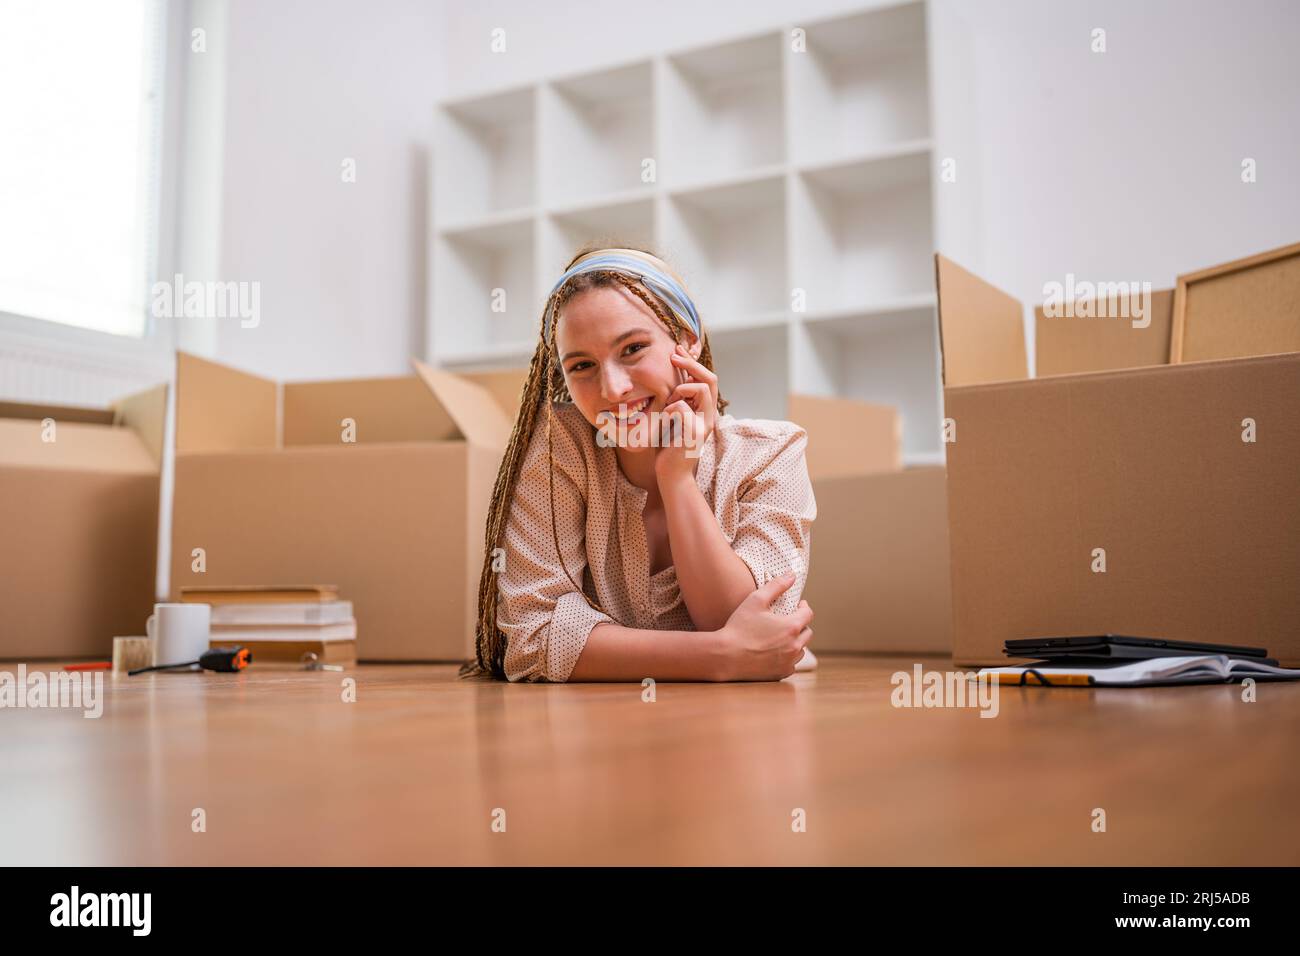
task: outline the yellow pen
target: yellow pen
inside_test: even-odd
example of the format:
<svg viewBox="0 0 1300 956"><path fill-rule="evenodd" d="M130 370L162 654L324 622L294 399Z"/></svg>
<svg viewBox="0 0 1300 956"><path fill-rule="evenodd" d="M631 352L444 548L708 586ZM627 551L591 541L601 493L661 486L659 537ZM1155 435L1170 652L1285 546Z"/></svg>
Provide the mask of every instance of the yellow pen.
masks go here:
<svg viewBox="0 0 1300 956"><path fill-rule="evenodd" d="M1093 682L1091 675L1084 674L1063 672L1051 673L1036 668L1031 671L1016 673L1000 672L994 675L1000 685L1029 686L1092 686Z"/></svg>

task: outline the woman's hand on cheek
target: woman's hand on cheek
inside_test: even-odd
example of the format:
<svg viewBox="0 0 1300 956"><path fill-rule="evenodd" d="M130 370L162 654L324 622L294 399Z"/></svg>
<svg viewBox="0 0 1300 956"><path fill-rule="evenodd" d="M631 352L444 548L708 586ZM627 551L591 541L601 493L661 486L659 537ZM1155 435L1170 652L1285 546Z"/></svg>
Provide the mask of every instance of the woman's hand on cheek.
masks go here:
<svg viewBox="0 0 1300 956"><path fill-rule="evenodd" d="M691 407L686 400L682 399L670 403L664 410L659 423L659 446L656 451L655 468L660 481L673 476L693 474L699 451L707 434L703 431L704 425L702 418Z"/></svg>
<svg viewBox="0 0 1300 956"><path fill-rule="evenodd" d="M671 357L674 367L684 370L690 380L676 386L669 396L663 413L667 428L672 430L661 436L661 446L656 458L656 468L661 475L684 471L692 472L705 442L714 429L717 418L717 376L692 357L684 346L678 345Z"/></svg>

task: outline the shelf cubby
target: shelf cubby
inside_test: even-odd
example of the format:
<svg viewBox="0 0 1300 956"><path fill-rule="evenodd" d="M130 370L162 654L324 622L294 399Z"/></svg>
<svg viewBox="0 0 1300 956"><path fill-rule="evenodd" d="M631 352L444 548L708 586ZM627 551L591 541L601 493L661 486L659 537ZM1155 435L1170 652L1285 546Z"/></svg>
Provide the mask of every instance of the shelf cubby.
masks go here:
<svg viewBox="0 0 1300 956"><path fill-rule="evenodd" d="M781 34L765 34L667 57L663 68L661 129L663 138L661 175L669 188L721 179L753 170L776 166L786 161Z"/></svg>
<svg viewBox="0 0 1300 956"><path fill-rule="evenodd" d="M471 222L496 212L527 209L536 203L535 91L532 87L448 104L439 112L439 127L436 133L439 154L434 163L434 210L438 223Z"/></svg>
<svg viewBox="0 0 1300 956"><path fill-rule="evenodd" d="M829 395L898 406L902 414L904 457L910 461L929 461L940 451L941 394L938 358L938 334L933 302L917 296L916 300L865 313L844 312L804 318L795 325L793 347L793 391Z"/></svg>
<svg viewBox="0 0 1300 956"><path fill-rule="evenodd" d="M694 296L704 322L720 327L729 324L748 324L751 318L789 309L786 278L785 179L780 175L725 185L672 193L665 207L662 240L664 252L677 267Z"/></svg>
<svg viewBox="0 0 1300 956"><path fill-rule="evenodd" d="M930 154L927 147L891 156L830 164L800 171L793 176L791 286L804 289L806 306L809 311L869 307L876 301L933 290L933 236L931 223Z"/></svg>
<svg viewBox="0 0 1300 956"><path fill-rule="evenodd" d="M928 102L929 98L925 6L919 2L907 2L806 26L806 49L788 53L792 161L799 163L833 160L884 147L897 142L929 137Z"/></svg>
<svg viewBox="0 0 1300 956"><path fill-rule="evenodd" d="M644 62L555 81L542 87L541 111L543 118L539 164L542 194L547 206L610 197L633 189L649 190L653 183L641 180L644 160L655 158L652 62Z"/></svg>
<svg viewBox="0 0 1300 956"><path fill-rule="evenodd" d="M443 319L434 332L441 338L439 349L449 355L479 350L505 342L530 340L534 332L534 242L532 217L482 226L444 231L436 236L435 265L439 279L434 289L435 309ZM505 306L501 312L493 308L499 301Z"/></svg>
<svg viewBox="0 0 1300 956"><path fill-rule="evenodd" d="M784 325L772 325L745 329L710 329L709 338L721 394L728 402L727 413L739 418L785 419L786 415L787 397L790 390L788 347L788 328Z"/></svg>
<svg viewBox="0 0 1300 956"><path fill-rule="evenodd" d="M603 205L592 205L554 212L546 216L543 226L541 274L538 289L539 316L541 304L573 255L585 243L598 240L605 244L619 243L652 248L655 240L654 203L653 198L634 198Z"/></svg>

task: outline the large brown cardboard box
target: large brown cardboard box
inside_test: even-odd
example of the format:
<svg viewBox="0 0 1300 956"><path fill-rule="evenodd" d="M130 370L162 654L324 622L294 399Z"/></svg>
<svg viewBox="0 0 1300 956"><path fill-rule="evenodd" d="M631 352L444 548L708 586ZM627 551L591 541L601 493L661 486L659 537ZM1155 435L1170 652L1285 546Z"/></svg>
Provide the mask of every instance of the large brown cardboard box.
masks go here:
<svg viewBox="0 0 1300 956"><path fill-rule="evenodd" d="M121 400L108 409L0 403L0 659L108 657L114 636L141 634L155 598L160 474L166 407L165 384Z"/></svg>
<svg viewBox="0 0 1300 956"><path fill-rule="evenodd" d="M177 420L171 591L190 585L334 583L354 606L358 627L358 657L363 660L461 660L471 657L486 514L499 462L512 426L505 407L509 389L499 375L476 380L414 363L417 374L405 377L282 384L182 353L177 366ZM201 549L205 570L196 572L195 549Z"/></svg>
<svg viewBox="0 0 1300 956"><path fill-rule="evenodd" d="M814 612L814 651L943 654L951 653L951 614L945 480L941 466L906 468L902 467L900 418L895 408L841 399L793 395L789 399L789 417L808 431L807 459L818 511L812 530L809 574L804 593Z"/></svg>
<svg viewBox="0 0 1300 956"><path fill-rule="evenodd" d="M1300 665L1300 497L1296 494L1300 472L1300 353L1027 378L1021 303L941 256L936 257L946 413L956 431L947 451L955 663L962 665L1002 665L1005 639L1109 633L1265 647L1284 664Z"/></svg>

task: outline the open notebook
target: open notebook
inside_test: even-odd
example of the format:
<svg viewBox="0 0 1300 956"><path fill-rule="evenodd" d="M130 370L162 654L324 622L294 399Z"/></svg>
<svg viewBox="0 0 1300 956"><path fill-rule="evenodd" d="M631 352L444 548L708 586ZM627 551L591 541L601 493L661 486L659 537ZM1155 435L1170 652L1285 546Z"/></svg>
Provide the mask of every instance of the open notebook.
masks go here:
<svg viewBox="0 0 1300 956"><path fill-rule="evenodd" d="M1058 662L1044 662L1036 665L983 668L979 672L994 675L1000 684L1085 686L1122 686L1232 682L1249 677L1255 680L1277 680L1300 679L1300 669L1288 669L1252 661L1230 658L1224 655L1207 655L1195 657L1182 656L1154 658L1107 666L1073 666Z"/></svg>

